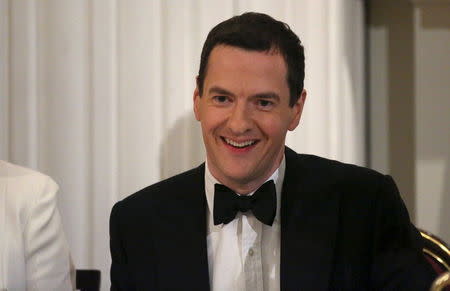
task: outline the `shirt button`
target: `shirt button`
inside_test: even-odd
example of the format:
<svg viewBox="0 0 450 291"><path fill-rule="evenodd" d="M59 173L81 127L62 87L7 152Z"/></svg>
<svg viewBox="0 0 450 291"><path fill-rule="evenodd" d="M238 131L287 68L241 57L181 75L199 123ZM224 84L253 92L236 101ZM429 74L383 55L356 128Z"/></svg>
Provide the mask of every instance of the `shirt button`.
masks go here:
<svg viewBox="0 0 450 291"><path fill-rule="evenodd" d="M253 249L249 249L249 253L248 251L249 256L253 256L254 252Z"/></svg>

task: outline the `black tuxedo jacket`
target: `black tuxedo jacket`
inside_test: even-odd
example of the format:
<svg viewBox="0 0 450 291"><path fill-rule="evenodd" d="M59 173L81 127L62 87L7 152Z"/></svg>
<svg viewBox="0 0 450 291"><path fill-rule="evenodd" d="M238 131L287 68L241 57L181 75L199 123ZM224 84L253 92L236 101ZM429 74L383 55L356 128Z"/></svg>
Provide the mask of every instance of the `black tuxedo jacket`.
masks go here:
<svg viewBox="0 0 450 291"><path fill-rule="evenodd" d="M410 222L407 211L391 178L371 170L309 155L299 155L286 148L286 169L281 198L281 241L280 278L281 290L428 290L435 274L423 258L420 234ZM209 283L206 233L207 229L206 218L207 205L204 189L204 163L201 166L148 187L119 202L113 207L110 220L110 243L112 260L111 273L112 290L209 290Z"/></svg>

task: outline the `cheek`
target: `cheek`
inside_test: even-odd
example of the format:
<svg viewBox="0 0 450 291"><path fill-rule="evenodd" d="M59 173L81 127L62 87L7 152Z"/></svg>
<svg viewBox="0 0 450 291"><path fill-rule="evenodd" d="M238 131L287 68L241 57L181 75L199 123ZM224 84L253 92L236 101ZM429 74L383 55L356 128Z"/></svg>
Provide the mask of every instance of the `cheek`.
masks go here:
<svg viewBox="0 0 450 291"><path fill-rule="evenodd" d="M223 118L219 111L215 110L210 110L204 114L201 123L202 129L204 133L209 134L216 130L220 128L220 127L223 122Z"/></svg>
<svg viewBox="0 0 450 291"><path fill-rule="evenodd" d="M278 142L278 141L282 142L287 130L287 126L285 122L283 122L283 120L279 118L270 118L265 120L261 124L261 129L266 136L270 139L272 139L272 142Z"/></svg>

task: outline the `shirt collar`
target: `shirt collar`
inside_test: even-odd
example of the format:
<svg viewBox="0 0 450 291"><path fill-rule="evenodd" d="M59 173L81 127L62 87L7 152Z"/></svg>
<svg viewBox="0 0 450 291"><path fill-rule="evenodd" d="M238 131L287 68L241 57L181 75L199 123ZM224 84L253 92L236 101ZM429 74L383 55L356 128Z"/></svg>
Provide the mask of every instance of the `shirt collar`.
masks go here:
<svg viewBox="0 0 450 291"><path fill-rule="evenodd" d="M277 205L276 215L274 220L274 224L279 224L280 216L281 194L285 173L285 157L283 154L283 158L279 166L265 182L270 180L274 180L275 186L276 187ZM209 217L213 217L214 201L214 185L217 183L221 183L210 173L208 165L208 161L206 159L205 172L205 192L207 200L208 208L208 213ZM255 192L252 192L248 195L251 195ZM221 224L219 227L223 225Z"/></svg>

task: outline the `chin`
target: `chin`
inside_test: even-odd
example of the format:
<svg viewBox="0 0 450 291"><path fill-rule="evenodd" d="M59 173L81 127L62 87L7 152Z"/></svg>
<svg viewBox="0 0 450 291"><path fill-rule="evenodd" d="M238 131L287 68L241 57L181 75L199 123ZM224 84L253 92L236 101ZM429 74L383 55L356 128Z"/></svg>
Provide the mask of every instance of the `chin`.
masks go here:
<svg viewBox="0 0 450 291"><path fill-rule="evenodd" d="M236 183L241 185L245 185L255 181L257 176L255 177L254 173L250 171L235 171L226 176L228 177L228 178Z"/></svg>

